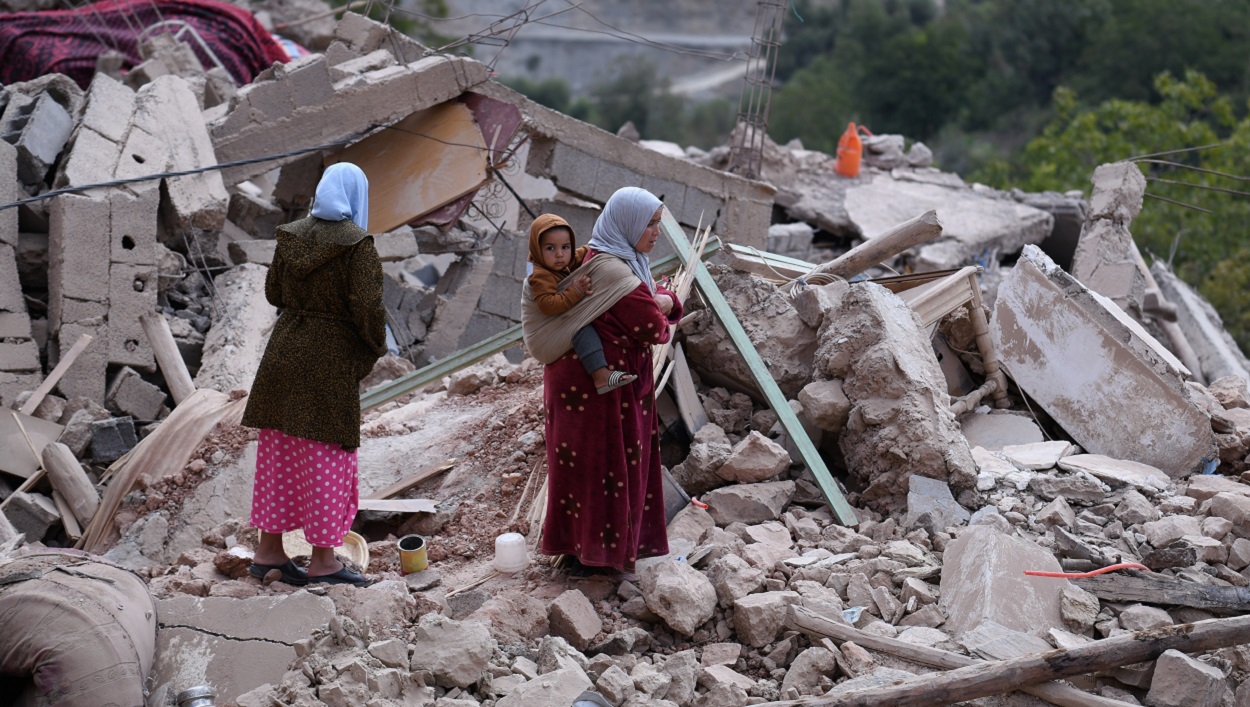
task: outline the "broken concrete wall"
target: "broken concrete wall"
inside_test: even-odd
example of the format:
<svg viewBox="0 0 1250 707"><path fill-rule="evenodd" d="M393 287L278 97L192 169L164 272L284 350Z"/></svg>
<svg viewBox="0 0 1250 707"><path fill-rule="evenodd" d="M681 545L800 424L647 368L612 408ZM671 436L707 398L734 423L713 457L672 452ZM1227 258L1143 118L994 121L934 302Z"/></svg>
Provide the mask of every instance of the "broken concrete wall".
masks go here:
<svg viewBox="0 0 1250 707"><path fill-rule="evenodd" d="M825 318L814 363L819 377L843 379L842 389L851 404L850 415L838 441L851 476L863 486L862 499L874 506L892 510L905 508L909 475L916 474L942 480L957 488L970 488L975 484L976 467L950 407L945 381L930 343L912 310L899 298L877 284L855 282Z"/></svg>
<svg viewBox="0 0 1250 707"><path fill-rule="evenodd" d="M660 197L679 222L688 227L715 223L714 232L735 243L764 247L771 214L774 190L771 186L658 153L536 103L498 83L490 82L478 87L473 91L519 106L529 122L532 144L526 169L529 174L549 178L558 189L600 205L622 186L639 186ZM662 240L655 253L656 258L667 254L667 245Z"/></svg>
<svg viewBox="0 0 1250 707"><path fill-rule="evenodd" d="M236 94L229 104L210 114L209 128L217 158L224 163L362 137L378 126L392 124L411 114L449 100L489 79L486 66L474 60L444 55L420 57L421 46L381 24L349 13L339 24L335 41L326 52L272 67ZM236 184L298 158L294 156L232 168L223 173L226 184ZM392 53L397 46L401 52L398 58Z"/></svg>
<svg viewBox="0 0 1250 707"><path fill-rule="evenodd" d="M1186 374L1178 361L1112 302L1095 294L1061 269L1036 247L1026 247L1013 271L1001 286L990 331L1009 376L1088 452L1149 464L1177 479L1199 470L1205 461L1217 458L1210 417L1194 400L1195 393L1185 384Z"/></svg>
<svg viewBox="0 0 1250 707"><path fill-rule="evenodd" d="M250 390L271 332L277 321L277 310L265 299L264 288L267 268L253 264L243 264L221 275L214 282L216 293L213 323L205 339L202 363L194 381L197 388L212 388L219 391Z"/></svg>
<svg viewBox="0 0 1250 707"><path fill-rule="evenodd" d="M1141 210L1147 181L1136 164L1129 161L1100 165L1093 173L1090 210L1073 257L1071 274L1088 288L1112 300L1136 320L1142 321L1142 304L1147 286L1146 275L1139 266L1140 257L1129 227Z"/></svg>
<svg viewBox="0 0 1250 707"><path fill-rule="evenodd" d="M1233 339L1224 328L1218 313L1200 294L1173 274L1162 262L1156 261L1151 268L1151 272L1164 297L1177 307L1177 322L1196 355L1203 376L1208 382L1232 375L1250 380L1250 362Z"/></svg>

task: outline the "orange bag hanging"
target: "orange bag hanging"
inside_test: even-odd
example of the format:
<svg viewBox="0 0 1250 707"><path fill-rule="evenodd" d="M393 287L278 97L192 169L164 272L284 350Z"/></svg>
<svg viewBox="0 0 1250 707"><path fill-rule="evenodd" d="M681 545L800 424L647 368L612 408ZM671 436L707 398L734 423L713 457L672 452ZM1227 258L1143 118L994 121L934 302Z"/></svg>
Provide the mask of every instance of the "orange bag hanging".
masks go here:
<svg viewBox="0 0 1250 707"><path fill-rule="evenodd" d="M868 135L873 135L865 126L858 126L853 122L849 122L846 130L840 138L837 150L837 157L835 163L835 172L845 177L857 177L860 171L862 155L862 142L859 136L861 130Z"/></svg>

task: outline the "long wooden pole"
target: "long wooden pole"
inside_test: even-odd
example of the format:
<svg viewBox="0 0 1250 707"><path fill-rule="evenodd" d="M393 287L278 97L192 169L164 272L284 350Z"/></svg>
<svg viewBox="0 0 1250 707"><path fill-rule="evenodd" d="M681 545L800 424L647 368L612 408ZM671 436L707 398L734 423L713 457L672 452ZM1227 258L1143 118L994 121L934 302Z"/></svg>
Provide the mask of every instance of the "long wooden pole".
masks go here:
<svg viewBox="0 0 1250 707"><path fill-rule="evenodd" d="M837 642L852 642L863 647L889 654L920 664L949 669L965 667L984 663L978 659L952 652L930 647L908 643L900 640L862 632L850 626L832 621L804 607L791 606L789 626L810 636L830 638ZM1036 685L1021 687L1022 691L1063 707L1123 707L1123 702L1090 694L1064 683L1049 682Z"/></svg>
<svg viewBox="0 0 1250 707"><path fill-rule="evenodd" d="M156 360L176 405L180 403L194 393L196 389L164 315L154 312L149 312L140 315L140 322L152 348Z"/></svg>
<svg viewBox="0 0 1250 707"><path fill-rule="evenodd" d="M43 465L54 489L63 497L82 527L86 527L99 508L100 496L70 449L62 443L52 442L43 448L42 457Z"/></svg>
<svg viewBox="0 0 1250 707"><path fill-rule="evenodd" d="M896 226L868 240L832 261L818 265L810 274L825 273L848 279L915 246L931 241L942 235L942 228L935 211L931 210Z"/></svg>
<svg viewBox="0 0 1250 707"><path fill-rule="evenodd" d="M981 663L944 672L917 676L893 685L856 690L804 703L813 707L868 707L886 704L899 707L945 705L1021 689L1035 683L1095 672L1135 663L1154 660L1169 649L1192 653L1241 644L1250 640L1250 615L1232 618L1208 620L1145 630L1092 642L1066 650L1057 650L1001 661Z"/></svg>
<svg viewBox="0 0 1250 707"><path fill-rule="evenodd" d="M33 415L35 410L45 397L59 381L77 358L94 338L88 334L82 334L79 338L32 394L18 411L25 415Z"/></svg>

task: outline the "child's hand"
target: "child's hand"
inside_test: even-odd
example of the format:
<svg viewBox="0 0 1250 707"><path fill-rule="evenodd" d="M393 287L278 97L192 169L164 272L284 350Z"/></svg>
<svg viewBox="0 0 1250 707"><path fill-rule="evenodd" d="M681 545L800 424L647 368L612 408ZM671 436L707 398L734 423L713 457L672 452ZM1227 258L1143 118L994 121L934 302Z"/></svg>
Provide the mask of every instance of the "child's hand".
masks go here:
<svg viewBox="0 0 1250 707"><path fill-rule="evenodd" d="M661 312L666 315L672 311L674 303L672 298L668 295L664 294L656 294L655 300Z"/></svg>
<svg viewBox="0 0 1250 707"><path fill-rule="evenodd" d="M571 285L573 288L587 296L592 295L594 292L591 286L591 282L588 276L583 275L575 279Z"/></svg>

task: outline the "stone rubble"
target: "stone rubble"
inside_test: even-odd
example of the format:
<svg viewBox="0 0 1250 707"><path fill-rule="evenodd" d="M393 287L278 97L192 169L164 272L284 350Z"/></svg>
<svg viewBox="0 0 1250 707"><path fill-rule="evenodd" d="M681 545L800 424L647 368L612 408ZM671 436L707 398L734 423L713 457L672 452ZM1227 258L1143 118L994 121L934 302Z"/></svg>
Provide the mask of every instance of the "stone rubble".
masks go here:
<svg viewBox="0 0 1250 707"><path fill-rule="evenodd" d="M350 14L300 30L325 50L269 70L242 88L189 64L184 45L155 42L125 83L100 75L85 91L58 76L0 88L0 122L29 121L0 146L0 201L154 172L208 167L337 140L468 95L515 108L527 119L522 176L539 201L587 233L597 208L617 186L634 183L658 192L683 226L717 212L716 233L727 241L813 262L834 255L814 242L818 232L849 247L929 208L938 209L945 235L891 261L920 272L987 259L981 277L995 351L1008 368L1010 410L951 412L953 382L933 337L906 302L878 282L778 284L720 261L707 268L838 482L859 523L842 526L719 320L693 297L680 336L706 424L687 430L681 415L661 410L665 465L691 502L669 523L670 555L640 560L637 580L572 579L542 561L509 576L489 570L494 531L537 532L532 510L543 457L540 366L512 350L455 371L365 415L361 463L362 497L433 461L455 457L455 470L411 493L436 501L435 513L362 512L356 528L369 542L372 587L293 587L248 575L256 533L245 526L255 435L225 422L180 467L138 481L111 522L123 533L107 557L145 576L161 612L153 704L170 705L179 688L210 681L225 705L565 707L588 689L615 707L723 707L823 696L906 678L930 669L855 643L821 640L794 627L799 608L871 635L992 660L1214 617L1220 612L1173 604L1103 599L1082 581L1024 575L1024 571L1083 571L1120 562L1144 563L1155 577L1218 589L1250 587L1250 392L1246 361L1198 295L1156 265L1152 290L1128 228L1142 207L1140 173L1130 164L1100 166L1091 198L1000 193L932 169L929 148L892 134L869 140L860 178L833 178L828 155L765 142L763 182L722 172L725 149L692 160L603 132L533 103L490 80L482 63L435 54L366 17ZM262 297L275 226L306 207L322 158L286 154L276 161L79 193L0 212L0 404L17 409L84 332L96 338L32 415L53 424L96 488L108 488L108 467L142 442L175 406L138 315L160 312L197 387L229 393L247 390L276 315ZM525 266L524 220L514 206L501 231L464 217L378 235L396 348L361 386L370 390L512 327ZM1158 706L1242 704L1250 698L1250 647L1241 645L1105 671L1072 684L1112 700ZM0 473L0 549L72 546L54 490ZM986 364L959 314L937 328L967 376L983 377ZM411 532L428 538L430 569L404 577L394 540ZM1155 336L1169 297L1201 371ZM1062 231L1081 233L1073 263L1056 263L1045 246ZM769 224L775 206L796 222Z"/></svg>

